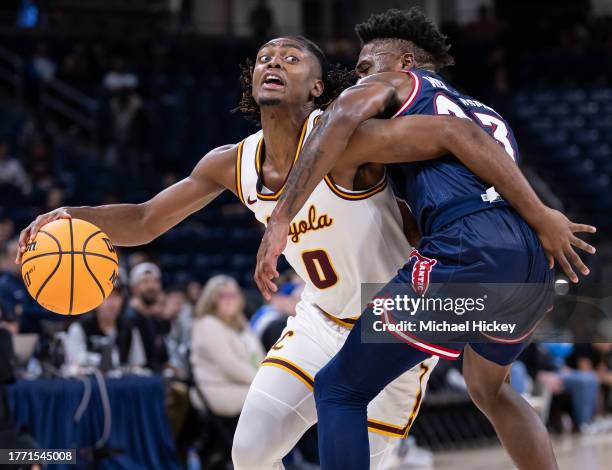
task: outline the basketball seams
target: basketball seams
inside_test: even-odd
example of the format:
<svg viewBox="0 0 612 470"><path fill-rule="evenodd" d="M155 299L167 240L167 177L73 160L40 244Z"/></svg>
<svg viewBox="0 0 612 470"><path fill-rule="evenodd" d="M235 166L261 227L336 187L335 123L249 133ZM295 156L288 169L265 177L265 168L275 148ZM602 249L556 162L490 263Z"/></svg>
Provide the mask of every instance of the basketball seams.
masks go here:
<svg viewBox="0 0 612 470"><path fill-rule="evenodd" d="M22 262L22 266L31 261L43 257L53 255L67 254L78 255L82 255L84 254L88 256L93 256L102 258L112 262L118 266L117 260L109 256L104 255L99 253L82 251L58 251L56 252L52 252L44 253L33 256Z"/></svg>
<svg viewBox="0 0 612 470"><path fill-rule="evenodd" d="M86 256L86 252L83 252L82 255L85 267L100 290L102 297L102 301L104 301L106 297L105 291L104 290L101 284L91 269L87 261Z"/></svg>
<svg viewBox="0 0 612 470"><path fill-rule="evenodd" d="M97 230L97 231L88 236L85 240L83 244L82 251L83 260L86 268L92 278L100 290L102 297L103 302L106 297L105 292L100 282L95 275L89 266L87 259L87 255L91 254L86 251L87 245L91 239L102 232L101 230ZM93 255L98 255L106 259L114 261L112 258L105 255L91 253Z"/></svg>
<svg viewBox="0 0 612 470"><path fill-rule="evenodd" d="M118 267L119 265L117 260L109 256L98 253L92 252L88 252L84 250L81 252L74 252L74 254L80 254L89 256L93 256L105 259L112 262Z"/></svg>
<svg viewBox="0 0 612 470"><path fill-rule="evenodd" d="M73 228L72 219L68 219L69 224L70 240L70 249L71 253L70 257L71 261L70 282L70 292L69 311L69 315L72 315L74 299L74 253L73 255L74 249L74 243Z"/></svg>
<svg viewBox="0 0 612 470"><path fill-rule="evenodd" d="M58 252L59 256L56 266L43 282L40 287L36 294L35 299L37 301L44 288L57 271L58 270L62 260L61 244L55 236L48 232L43 230L39 230L39 232L44 234L51 238L56 244L58 248Z"/></svg>

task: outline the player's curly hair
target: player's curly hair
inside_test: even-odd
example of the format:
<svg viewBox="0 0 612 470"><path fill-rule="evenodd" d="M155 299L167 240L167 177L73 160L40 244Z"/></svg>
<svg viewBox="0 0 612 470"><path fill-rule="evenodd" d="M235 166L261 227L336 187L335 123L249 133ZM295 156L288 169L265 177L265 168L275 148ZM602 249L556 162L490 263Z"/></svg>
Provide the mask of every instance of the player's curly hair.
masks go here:
<svg viewBox="0 0 612 470"><path fill-rule="evenodd" d="M318 97L314 99L315 108L324 109L338 97L342 91L356 83L357 76L354 70L349 70L338 64L330 65L324 53L318 45L302 36L284 36L298 41L317 58L321 66L324 89L323 93ZM244 63L240 65L240 80L242 88L242 93L238 107L233 110L234 112L239 111L249 121L259 126L261 125L260 112L259 106L253 97L252 88L252 83L254 63L252 59L248 58Z"/></svg>
<svg viewBox="0 0 612 470"><path fill-rule="evenodd" d="M428 62L433 64L438 70L454 64L454 59L449 53L450 46L447 42L447 37L440 32L434 23L429 20L417 7L406 10L390 9L383 13L371 15L366 21L357 25L355 31L361 42L362 46L374 40L381 39L407 41L411 43L416 62L424 63Z"/></svg>

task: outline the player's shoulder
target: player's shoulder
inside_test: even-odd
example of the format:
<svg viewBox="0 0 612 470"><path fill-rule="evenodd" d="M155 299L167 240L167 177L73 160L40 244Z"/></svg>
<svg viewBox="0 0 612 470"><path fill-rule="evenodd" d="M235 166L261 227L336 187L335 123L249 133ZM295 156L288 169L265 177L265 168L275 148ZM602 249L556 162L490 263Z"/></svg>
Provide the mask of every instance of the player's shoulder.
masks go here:
<svg viewBox="0 0 612 470"><path fill-rule="evenodd" d="M221 146L211 150L204 155L200 160L199 165L214 166L219 165L223 165L229 162L234 162L237 156L238 150L240 146L240 143L234 143Z"/></svg>
<svg viewBox="0 0 612 470"><path fill-rule="evenodd" d="M218 147L205 154L199 161L192 172L191 177L196 179L203 178L209 180L213 180L226 187L231 189L233 182L232 174L233 174L238 153L239 144L231 144Z"/></svg>
<svg viewBox="0 0 612 470"><path fill-rule="evenodd" d="M397 86L413 79L411 75L403 71L389 71L385 72L381 72L369 75L358 80L357 85L375 85L392 87L396 88Z"/></svg>

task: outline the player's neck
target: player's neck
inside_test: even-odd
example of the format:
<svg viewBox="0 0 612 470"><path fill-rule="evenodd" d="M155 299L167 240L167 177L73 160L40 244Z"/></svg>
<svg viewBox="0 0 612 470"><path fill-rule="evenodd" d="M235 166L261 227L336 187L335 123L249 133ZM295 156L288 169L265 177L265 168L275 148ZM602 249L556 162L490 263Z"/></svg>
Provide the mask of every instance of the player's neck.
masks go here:
<svg viewBox="0 0 612 470"><path fill-rule="evenodd" d="M300 108L274 107L262 109L261 120L267 161L272 164L275 169L280 172L288 172L293 162L299 141L303 124L313 109L311 105Z"/></svg>

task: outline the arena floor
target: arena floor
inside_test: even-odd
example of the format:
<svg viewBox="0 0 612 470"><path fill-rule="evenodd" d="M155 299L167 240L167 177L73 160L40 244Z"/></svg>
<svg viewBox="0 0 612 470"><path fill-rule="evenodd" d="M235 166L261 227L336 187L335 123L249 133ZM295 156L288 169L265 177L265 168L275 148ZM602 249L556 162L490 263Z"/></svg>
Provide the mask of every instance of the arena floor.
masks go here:
<svg viewBox="0 0 612 470"><path fill-rule="evenodd" d="M612 433L588 436L565 436L554 441L554 446L560 470L606 470L611 468L612 456ZM492 469L499 470L515 470L501 446L494 446L490 448L447 452L437 452L435 456L435 470L488 470Z"/></svg>

